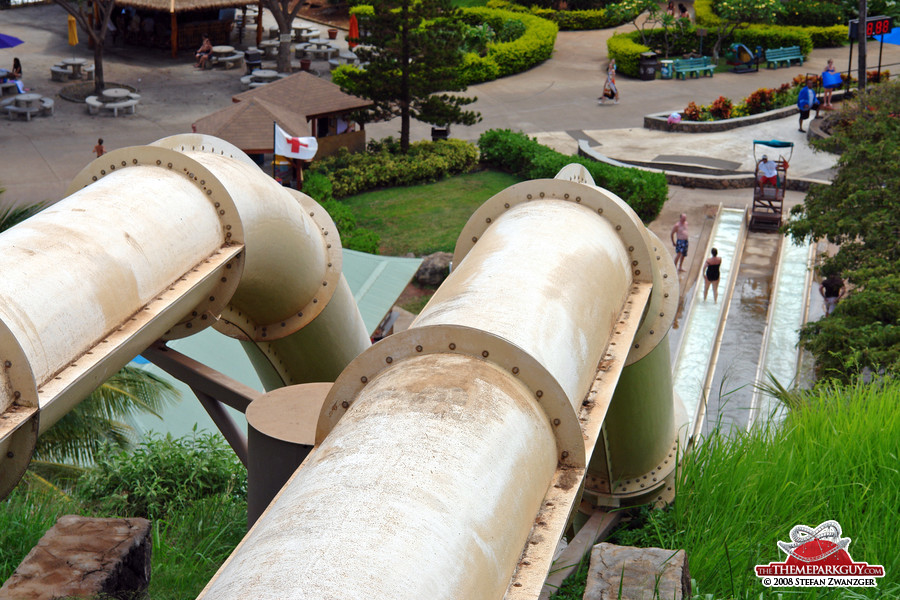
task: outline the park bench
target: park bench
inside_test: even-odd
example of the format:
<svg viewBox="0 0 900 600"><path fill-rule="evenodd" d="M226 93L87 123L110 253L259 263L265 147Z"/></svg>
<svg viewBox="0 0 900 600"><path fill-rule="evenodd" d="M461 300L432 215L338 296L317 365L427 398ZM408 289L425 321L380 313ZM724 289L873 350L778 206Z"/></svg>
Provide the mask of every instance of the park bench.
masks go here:
<svg viewBox="0 0 900 600"><path fill-rule="evenodd" d="M679 74L683 80L689 73L692 76L697 76L708 73L712 78L715 68L709 57L704 57L684 59L675 59L673 65L673 71L677 80Z"/></svg>
<svg viewBox="0 0 900 600"><path fill-rule="evenodd" d="M54 115L54 100L47 97L42 97L40 103L41 101L41 113L44 115Z"/></svg>
<svg viewBox="0 0 900 600"><path fill-rule="evenodd" d="M41 111L41 107L37 106L21 107L12 105L8 105L3 108L7 111L8 117L11 121L15 115L24 115L27 121L31 121L31 116L37 114Z"/></svg>
<svg viewBox="0 0 900 600"><path fill-rule="evenodd" d="M0 83L0 95L6 95L8 92L14 94L12 95L18 94L18 87L15 81L9 81Z"/></svg>
<svg viewBox="0 0 900 600"><path fill-rule="evenodd" d="M799 61L800 66L804 63L804 58L799 46L785 47L765 50L765 56L767 63L767 68L778 68L779 65L790 66L793 60Z"/></svg>
<svg viewBox="0 0 900 600"><path fill-rule="evenodd" d="M55 65L50 68L51 72L51 77L52 81L67 81L70 79L71 71L66 67L62 65Z"/></svg>

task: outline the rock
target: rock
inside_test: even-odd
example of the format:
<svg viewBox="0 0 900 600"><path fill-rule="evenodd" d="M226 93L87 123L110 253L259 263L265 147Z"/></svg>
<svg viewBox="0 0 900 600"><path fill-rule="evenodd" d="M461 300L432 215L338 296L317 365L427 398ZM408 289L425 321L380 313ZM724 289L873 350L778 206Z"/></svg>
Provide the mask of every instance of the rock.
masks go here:
<svg viewBox="0 0 900 600"><path fill-rule="evenodd" d="M640 548L601 543L595 545L591 553L591 561L583 600L628 600L642 598L659 598L669 600L689 599L691 595L690 577L685 550L671 550L656 548Z"/></svg>
<svg viewBox="0 0 900 600"><path fill-rule="evenodd" d="M449 274L450 265L452 258L452 254L445 252L438 252L425 257L414 277L417 282L422 285L439 286L446 278Z"/></svg>
<svg viewBox="0 0 900 600"><path fill-rule="evenodd" d="M90 518L74 515L62 516L41 539L0 589L0 600L48 600L64 597L93 597L99 594L116 598L131 598L148 588L151 568L151 550L150 521L141 518L127 519Z"/></svg>

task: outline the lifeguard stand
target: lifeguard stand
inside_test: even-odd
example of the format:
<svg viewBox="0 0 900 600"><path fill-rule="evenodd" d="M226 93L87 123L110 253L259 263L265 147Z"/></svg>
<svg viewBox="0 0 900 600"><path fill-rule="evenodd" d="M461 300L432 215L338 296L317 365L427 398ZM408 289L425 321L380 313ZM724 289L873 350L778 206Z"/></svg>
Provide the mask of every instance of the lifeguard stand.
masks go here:
<svg viewBox="0 0 900 600"><path fill-rule="evenodd" d="M775 140L764 141L754 140L754 151L755 171L754 194L749 227L750 231L777 231L781 226L784 195L786 184L786 174L793 151L794 143ZM776 166L776 182L774 186L769 183L763 184L760 179L760 166L761 158L757 158L757 145L778 149L790 148L791 152L787 159L782 154L774 162Z"/></svg>

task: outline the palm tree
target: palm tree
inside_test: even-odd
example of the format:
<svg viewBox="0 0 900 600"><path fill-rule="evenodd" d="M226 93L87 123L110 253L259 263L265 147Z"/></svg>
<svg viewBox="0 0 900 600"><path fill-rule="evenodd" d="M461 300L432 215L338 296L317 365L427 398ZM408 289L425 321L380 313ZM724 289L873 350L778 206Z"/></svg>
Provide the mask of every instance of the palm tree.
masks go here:
<svg viewBox="0 0 900 600"><path fill-rule="evenodd" d="M151 414L158 416L161 409L178 401L180 396L177 390L167 381L139 367L126 365L41 436L37 443L31 465L32 473L40 480L47 478L62 481L74 479L86 466L93 463L101 447L111 446L117 449L130 449L135 442L134 417L139 414ZM46 207L46 202L19 207L0 210L0 233L36 214Z"/></svg>

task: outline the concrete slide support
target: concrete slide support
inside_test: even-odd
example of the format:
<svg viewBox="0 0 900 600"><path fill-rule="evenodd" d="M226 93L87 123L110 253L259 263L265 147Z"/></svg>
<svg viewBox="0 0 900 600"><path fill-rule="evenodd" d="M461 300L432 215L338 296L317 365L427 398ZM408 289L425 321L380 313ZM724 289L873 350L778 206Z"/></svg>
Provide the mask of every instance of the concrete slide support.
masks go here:
<svg viewBox="0 0 900 600"><path fill-rule="evenodd" d="M667 332L677 297L663 281L675 274L671 259L627 205L611 193L595 187L586 172L567 168L555 179L520 183L493 197L473 215L457 242L453 271L409 329L380 341L354 360L332 386L320 414L315 448L199 597L215 600L329 598L460 599L537 598L552 560L552 554L578 502L596 445L608 446L600 431L625 365L651 365L649 370L634 369L636 392L624 400L661 414L648 449L624 442L611 446L626 466L621 470L602 452L604 467L618 474L658 462L674 441L675 427L670 375L657 370L664 352L654 352ZM642 427L642 422L619 423L626 433ZM640 458L620 457L621 451L657 455Z"/></svg>
<svg viewBox="0 0 900 600"><path fill-rule="evenodd" d="M285 190L259 170L241 151L218 139L194 134L164 139L151 146L122 148L95 160L75 178L65 199L0 236L0 365L0 498L9 492L27 467L38 433L47 429L106 379L155 340L182 337L212 325L232 335L260 344L262 352L283 384L333 376L369 344L364 326L341 275L340 246L333 222L311 199ZM296 355L309 354L308 343L316 344L325 358L311 367ZM302 331L311 324L314 335ZM324 312L324 324L315 323Z"/></svg>

